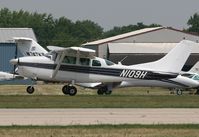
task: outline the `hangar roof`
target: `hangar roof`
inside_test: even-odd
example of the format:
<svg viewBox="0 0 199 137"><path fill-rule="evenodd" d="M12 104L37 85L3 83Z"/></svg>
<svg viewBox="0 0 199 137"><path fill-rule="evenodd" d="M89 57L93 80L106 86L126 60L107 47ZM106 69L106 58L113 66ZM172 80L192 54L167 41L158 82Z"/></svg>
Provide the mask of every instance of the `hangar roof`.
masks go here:
<svg viewBox="0 0 199 137"><path fill-rule="evenodd" d="M83 44L83 46L88 45L96 45L109 42L120 39L132 36L137 35L144 33L145 33L157 30L164 28L165 27L156 27L152 28L147 28L134 31L127 33L126 33L119 35L103 39L91 42L90 42Z"/></svg>
<svg viewBox="0 0 199 137"><path fill-rule="evenodd" d="M127 33L122 34L115 36L99 40L91 42L86 43L81 46L85 46L100 45L106 43L113 43L115 41L131 37L140 35L156 31L164 29L173 30L171 31L179 32L187 34L196 36L196 35L189 33L187 33L183 31L171 28L172 27L156 27L152 28L147 28L134 31Z"/></svg>
<svg viewBox="0 0 199 137"><path fill-rule="evenodd" d="M13 43L14 41L13 42L13 37L27 37L31 38L36 41L37 41L37 40L33 31L32 28L0 28L0 43Z"/></svg>
<svg viewBox="0 0 199 137"><path fill-rule="evenodd" d="M175 47L177 43L108 43L109 53L126 54L130 53L139 54L153 54L168 53L171 49ZM192 53L199 53L199 49L198 47L194 47L194 50L193 48ZM199 46L199 43L197 43L198 44ZM118 50L119 49L121 50Z"/></svg>

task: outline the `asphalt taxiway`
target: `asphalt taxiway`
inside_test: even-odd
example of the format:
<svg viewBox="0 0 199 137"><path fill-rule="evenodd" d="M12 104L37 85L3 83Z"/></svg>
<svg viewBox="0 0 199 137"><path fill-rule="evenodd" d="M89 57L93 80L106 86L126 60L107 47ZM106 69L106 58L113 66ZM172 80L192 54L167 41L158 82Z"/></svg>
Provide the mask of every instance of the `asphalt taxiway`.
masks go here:
<svg viewBox="0 0 199 137"><path fill-rule="evenodd" d="M142 108L133 108L105 109L100 109L0 109L0 126L19 125L63 125L81 125L104 124L199 124L199 109L192 109L186 108L188 109L165 108L161 109L161 108L154 109Z"/></svg>

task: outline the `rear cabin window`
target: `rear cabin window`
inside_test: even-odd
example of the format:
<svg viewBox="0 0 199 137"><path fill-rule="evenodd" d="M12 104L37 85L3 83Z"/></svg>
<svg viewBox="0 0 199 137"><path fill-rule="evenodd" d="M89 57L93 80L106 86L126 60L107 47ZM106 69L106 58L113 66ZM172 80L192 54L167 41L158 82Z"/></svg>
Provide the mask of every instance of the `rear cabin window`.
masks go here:
<svg viewBox="0 0 199 137"><path fill-rule="evenodd" d="M62 62L62 63L71 64L76 64L76 57L69 56L65 56Z"/></svg>
<svg viewBox="0 0 199 137"><path fill-rule="evenodd" d="M101 65L100 61L96 60L93 60L92 62L92 66L101 66Z"/></svg>
<svg viewBox="0 0 199 137"><path fill-rule="evenodd" d="M89 66L90 64L90 59L86 58L80 58L79 62L81 66L82 65L85 66Z"/></svg>

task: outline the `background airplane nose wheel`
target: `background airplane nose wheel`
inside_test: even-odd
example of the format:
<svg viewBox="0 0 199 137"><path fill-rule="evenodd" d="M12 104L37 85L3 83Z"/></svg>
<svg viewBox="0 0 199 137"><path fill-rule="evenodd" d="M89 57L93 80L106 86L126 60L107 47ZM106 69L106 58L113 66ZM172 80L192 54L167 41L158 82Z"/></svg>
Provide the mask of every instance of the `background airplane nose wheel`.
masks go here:
<svg viewBox="0 0 199 137"><path fill-rule="evenodd" d="M177 95L182 95L182 90L181 89L177 89L176 92Z"/></svg>
<svg viewBox="0 0 199 137"><path fill-rule="evenodd" d="M70 96L75 96L77 92L77 91L76 87L72 86L69 86L68 90L69 88L68 93Z"/></svg>
<svg viewBox="0 0 199 137"><path fill-rule="evenodd" d="M29 94L32 94L34 91L34 87L32 86L28 86L26 90Z"/></svg>

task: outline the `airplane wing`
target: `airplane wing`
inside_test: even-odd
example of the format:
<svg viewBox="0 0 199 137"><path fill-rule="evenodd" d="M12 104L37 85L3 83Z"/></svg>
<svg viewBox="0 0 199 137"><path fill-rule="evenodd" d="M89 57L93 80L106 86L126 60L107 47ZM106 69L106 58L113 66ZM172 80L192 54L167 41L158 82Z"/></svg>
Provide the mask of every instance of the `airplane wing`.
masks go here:
<svg viewBox="0 0 199 137"><path fill-rule="evenodd" d="M66 54L64 55L70 55L75 56L79 55L77 56L83 56L93 58L91 57L95 56L95 50L85 48L79 47L70 47L66 48L54 46L47 46L47 48L51 51L53 51L59 54L64 53Z"/></svg>
<svg viewBox="0 0 199 137"><path fill-rule="evenodd" d="M66 55L70 56L81 57L93 58L95 55L95 50L87 49L88 48L76 47L71 47L65 48L53 46L48 46L48 50L49 49L53 52L55 52L60 55L60 58L54 71L52 75L52 79L53 78L57 75L57 73L61 65L61 63Z"/></svg>

